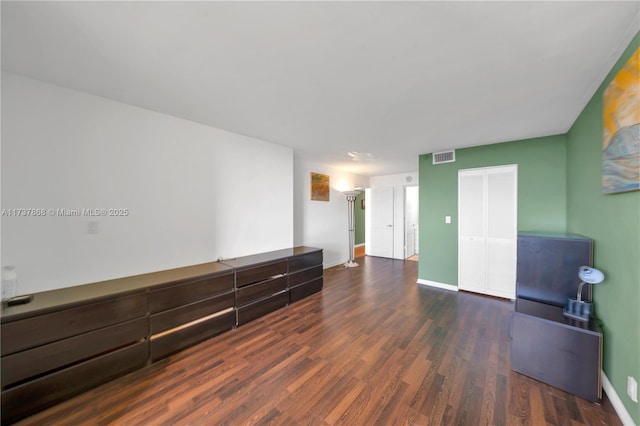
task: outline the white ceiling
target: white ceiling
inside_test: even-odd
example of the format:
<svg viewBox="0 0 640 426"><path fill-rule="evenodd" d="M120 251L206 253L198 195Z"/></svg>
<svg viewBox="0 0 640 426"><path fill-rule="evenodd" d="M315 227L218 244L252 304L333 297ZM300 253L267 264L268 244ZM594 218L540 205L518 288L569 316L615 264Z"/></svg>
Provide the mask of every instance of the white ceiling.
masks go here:
<svg viewBox="0 0 640 426"><path fill-rule="evenodd" d="M294 148L296 155L364 175L380 175L416 171L418 155L448 149L562 133L567 131L639 28L640 2L204 2L2 2L2 67L6 70ZM355 162L346 153L352 151L373 153L375 160Z"/></svg>

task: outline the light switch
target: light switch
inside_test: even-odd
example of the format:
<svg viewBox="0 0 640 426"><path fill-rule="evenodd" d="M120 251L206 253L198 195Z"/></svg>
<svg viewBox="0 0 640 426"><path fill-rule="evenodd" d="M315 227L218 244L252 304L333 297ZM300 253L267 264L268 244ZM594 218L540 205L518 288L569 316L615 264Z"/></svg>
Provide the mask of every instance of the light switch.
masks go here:
<svg viewBox="0 0 640 426"><path fill-rule="evenodd" d="M445 222L446 224L450 224L451 222L451 216L445 216Z"/></svg>

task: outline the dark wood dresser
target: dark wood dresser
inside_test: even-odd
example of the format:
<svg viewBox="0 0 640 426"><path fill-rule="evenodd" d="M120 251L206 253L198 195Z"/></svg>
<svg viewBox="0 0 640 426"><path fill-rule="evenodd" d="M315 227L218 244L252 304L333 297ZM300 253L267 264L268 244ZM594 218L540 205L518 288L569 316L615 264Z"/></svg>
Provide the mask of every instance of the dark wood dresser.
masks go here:
<svg viewBox="0 0 640 426"><path fill-rule="evenodd" d="M174 353L273 311L322 289L322 249L296 247L220 262L214 262L32 294L31 303L9 307L3 305L1 315L1 336L2 424L9 424L119 376L143 367Z"/></svg>

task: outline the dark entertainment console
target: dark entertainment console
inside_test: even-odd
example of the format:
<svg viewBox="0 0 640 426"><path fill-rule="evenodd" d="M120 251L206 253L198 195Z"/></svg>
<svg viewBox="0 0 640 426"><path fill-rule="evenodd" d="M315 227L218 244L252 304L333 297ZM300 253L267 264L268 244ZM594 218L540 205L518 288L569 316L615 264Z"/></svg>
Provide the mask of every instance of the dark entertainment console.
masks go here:
<svg viewBox="0 0 640 426"><path fill-rule="evenodd" d="M576 297L579 282L578 271L580 266L592 266L592 240L575 234L520 233L518 239L516 302L510 325L511 345L511 362L513 370L593 402L599 402L601 398L602 338L601 326L595 317L586 322L563 316L563 308L569 297ZM590 286L585 287L582 294L583 300L591 300Z"/></svg>
<svg viewBox="0 0 640 426"><path fill-rule="evenodd" d="M322 249L296 247L261 254L55 290L34 294L31 303L1 308L1 385L2 424L12 423L96 386L157 361L169 355L269 313L321 290L323 286Z"/></svg>

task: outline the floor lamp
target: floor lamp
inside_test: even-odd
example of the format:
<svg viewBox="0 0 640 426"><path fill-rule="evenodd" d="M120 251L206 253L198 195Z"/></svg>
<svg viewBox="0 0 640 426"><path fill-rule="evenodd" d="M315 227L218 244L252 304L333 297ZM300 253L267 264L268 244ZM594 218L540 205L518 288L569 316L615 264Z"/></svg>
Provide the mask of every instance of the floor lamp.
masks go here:
<svg viewBox="0 0 640 426"><path fill-rule="evenodd" d="M359 265L354 261L354 257L355 225L354 211L355 201L357 196L362 191L344 191L343 193L346 197L348 204L348 215L349 237L349 260L345 263L345 267L358 267Z"/></svg>

